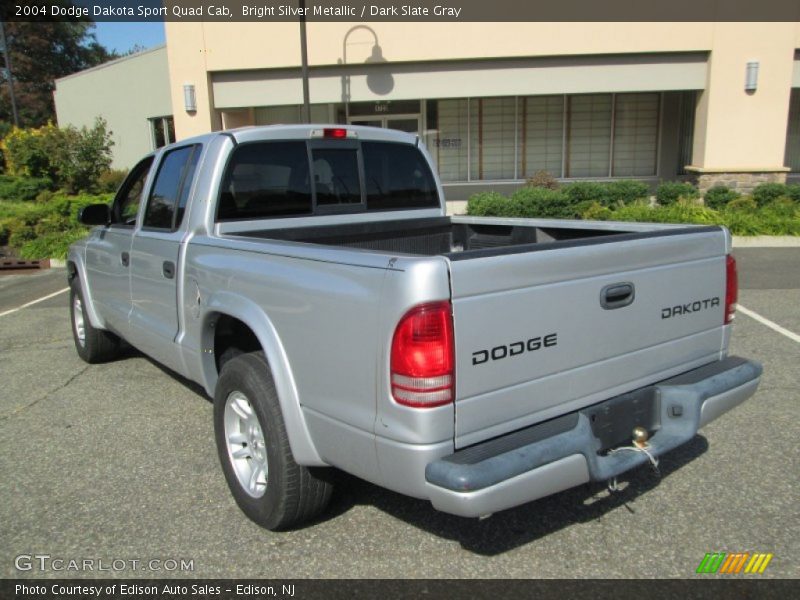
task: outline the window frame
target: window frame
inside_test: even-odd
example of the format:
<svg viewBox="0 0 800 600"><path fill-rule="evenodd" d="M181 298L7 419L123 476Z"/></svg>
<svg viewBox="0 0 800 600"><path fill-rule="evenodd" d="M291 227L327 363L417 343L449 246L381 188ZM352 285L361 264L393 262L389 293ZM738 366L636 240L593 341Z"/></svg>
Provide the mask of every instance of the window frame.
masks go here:
<svg viewBox="0 0 800 600"><path fill-rule="evenodd" d="M171 139L170 132L170 128L168 122L172 122L172 132L174 135L174 115L164 115L160 116L148 118L148 121L150 130L151 144L153 151L156 151L162 148L164 148L176 142L176 139ZM157 143L156 126L157 121L161 123L165 143L159 146Z"/></svg>
<svg viewBox="0 0 800 600"><path fill-rule="evenodd" d="M334 215L367 212L364 175L364 164L360 140L315 140L306 140L309 169L311 180L312 204L312 215ZM333 204L318 204L316 177L314 166L313 151L318 149L323 150L355 150L360 197L360 202L337 205Z"/></svg>
<svg viewBox="0 0 800 600"><path fill-rule="evenodd" d="M161 152L153 177L153 182L149 187L142 214L142 231L163 232L175 232L182 226L186 211L185 210L180 223L177 222L177 209L184 187L187 183L188 168L197 154L199 163L200 154L202 153L202 144L196 143L194 144L187 144L168 148ZM152 200L156 182L167 157L171 154L187 148L193 149L188 155L187 159L182 168L179 182L172 206L171 226L169 228L165 227L158 227L145 224L145 219L147 214L147 210ZM195 168L195 175L189 183L190 187L193 183L197 172Z"/></svg>
<svg viewBox="0 0 800 600"><path fill-rule="evenodd" d="M110 227L129 229L135 228L139 214L142 209L142 200L146 191L148 190L147 182L155 163L155 155L151 154L142 159L133 167L128 175L121 185L114 198L111 205L111 215L112 221L107 225ZM142 174L144 175L142 182L142 190L139 197L139 204L136 212L136 216L131 223L113 221L116 215L122 216L119 211L120 201L123 196L127 197L130 190Z"/></svg>

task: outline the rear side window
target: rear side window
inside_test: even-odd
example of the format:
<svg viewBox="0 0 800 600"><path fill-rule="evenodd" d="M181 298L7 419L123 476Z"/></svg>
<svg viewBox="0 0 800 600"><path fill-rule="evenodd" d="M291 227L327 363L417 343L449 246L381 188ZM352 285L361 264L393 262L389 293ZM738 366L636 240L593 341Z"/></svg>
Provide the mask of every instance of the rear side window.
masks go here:
<svg viewBox="0 0 800 600"><path fill-rule="evenodd" d="M252 219L312 214L312 204L308 157L305 141L289 141L285 142L269 142L241 145L235 149L224 178L218 208L218 220Z"/></svg>
<svg viewBox="0 0 800 600"><path fill-rule="evenodd" d="M418 149L408 144L377 142L362 142L362 149L364 160L367 210L413 209L418 208L439 207L439 202L435 181L426 160Z"/></svg>
<svg viewBox="0 0 800 600"><path fill-rule="evenodd" d="M172 150L165 154L161 161L145 212L143 227L171 230L178 228L182 219L197 162L200 152L200 146L188 146Z"/></svg>

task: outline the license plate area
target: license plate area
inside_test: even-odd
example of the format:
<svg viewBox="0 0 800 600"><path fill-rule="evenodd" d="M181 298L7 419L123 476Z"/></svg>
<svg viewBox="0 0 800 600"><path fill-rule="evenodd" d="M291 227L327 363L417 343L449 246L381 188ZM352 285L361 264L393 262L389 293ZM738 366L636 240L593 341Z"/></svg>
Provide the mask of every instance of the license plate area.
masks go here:
<svg viewBox="0 0 800 600"><path fill-rule="evenodd" d="M660 407L659 396L655 387L648 387L615 397L601 403L580 411L588 417L593 433L602 444L597 453L601 453L618 446L631 443L633 429L638 426L646 429L651 435L660 428Z"/></svg>

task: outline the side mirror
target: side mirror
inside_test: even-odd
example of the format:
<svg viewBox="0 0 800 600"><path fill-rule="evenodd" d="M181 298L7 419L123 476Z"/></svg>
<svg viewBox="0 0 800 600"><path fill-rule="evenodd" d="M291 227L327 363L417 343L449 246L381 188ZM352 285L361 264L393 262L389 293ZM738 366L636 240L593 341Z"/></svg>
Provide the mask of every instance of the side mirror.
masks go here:
<svg viewBox="0 0 800 600"><path fill-rule="evenodd" d="M85 225L106 225L110 223L111 217L109 206L106 204L92 204L81 209L78 213L78 221Z"/></svg>

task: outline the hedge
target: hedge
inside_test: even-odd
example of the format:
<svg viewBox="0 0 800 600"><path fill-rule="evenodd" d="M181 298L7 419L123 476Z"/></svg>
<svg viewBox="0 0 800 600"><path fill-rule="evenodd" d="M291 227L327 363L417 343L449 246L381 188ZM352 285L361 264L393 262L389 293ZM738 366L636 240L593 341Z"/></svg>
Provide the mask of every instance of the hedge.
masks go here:
<svg viewBox="0 0 800 600"><path fill-rule="evenodd" d="M637 201L623 206L607 207L596 201L567 204L558 204L550 210L543 210L539 202L522 203L516 193L510 199L494 192L472 196L468 203L467 215L543 218L553 217L555 212L560 212L558 218L581 218L591 220L608 220L634 222L680 223L709 225L713 224L726 225L734 235L800 235L800 206L789 198L780 198L759 208L751 196L735 198L718 210L682 199L665 206L651 206L647 201ZM545 195L537 195L537 199L543 199Z"/></svg>
<svg viewBox="0 0 800 600"><path fill-rule="evenodd" d="M77 214L80 208L91 204L109 202L111 198L111 194L69 196L57 194L38 202L0 200L0 245L8 245L18 252L21 257L29 259L54 258L64 258L70 243L85 236L89 230L77 222Z"/></svg>

